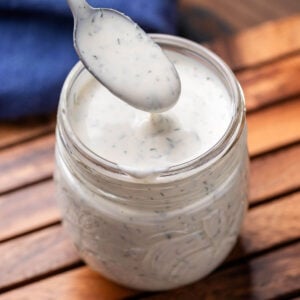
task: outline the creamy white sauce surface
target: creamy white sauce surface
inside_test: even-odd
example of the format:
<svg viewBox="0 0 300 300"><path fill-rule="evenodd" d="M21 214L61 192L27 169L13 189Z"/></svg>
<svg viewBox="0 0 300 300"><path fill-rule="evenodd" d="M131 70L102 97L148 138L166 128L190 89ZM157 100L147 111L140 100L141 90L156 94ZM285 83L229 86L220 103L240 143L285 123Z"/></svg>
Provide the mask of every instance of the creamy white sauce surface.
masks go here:
<svg viewBox="0 0 300 300"><path fill-rule="evenodd" d="M165 55L160 47L136 24L132 20L118 12L112 10L106 9L93 10L89 13L90 8L85 7L86 12L82 13L82 6L79 11L79 16L77 22L75 38L79 54L85 65L97 79L101 82L113 93L128 104L143 111L152 112L161 112L170 109L177 101L180 94L180 81L175 68ZM109 101L115 101L115 97L110 96Z"/></svg>
<svg viewBox="0 0 300 300"><path fill-rule="evenodd" d="M82 87L74 97L74 103L71 108L72 127L79 138L88 148L101 157L117 164L125 171L136 177L145 176L165 170L172 166L187 162L195 158L209 150L222 138L230 123L233 113L229 94L220 79L205 65L181 54L169 51L165 52L175 66L180 77L182 88L181 95L177 104L167 112L160 114L150 114L133 108L120 100L92 77L86 80Z"/></svg>

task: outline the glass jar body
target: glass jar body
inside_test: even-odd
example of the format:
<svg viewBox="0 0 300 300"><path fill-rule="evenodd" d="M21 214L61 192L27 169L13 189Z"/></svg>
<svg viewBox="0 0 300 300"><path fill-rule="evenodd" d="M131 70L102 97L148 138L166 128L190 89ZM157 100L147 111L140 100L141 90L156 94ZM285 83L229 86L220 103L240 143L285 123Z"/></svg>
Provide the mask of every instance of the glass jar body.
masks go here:
<svg viewBox="0 0 300 300"><path fill-rule="evenodd" d="M173 183L168 186L152 186L128 189L124 188L124 198L138 200L138 193L146 193L150 199L160 198L162 205L150 205L136 208L117 199L112 195L91 188L70 171L57 151L56 183L59 203L62 213L65 226L82 258L94 269L110 279L123 285L142 290L162 290L174 288L193 282L204 277L217 267L226 257L234 245L238 236L247 205L247 191L248 157L244 132L239 143L232 149L227 163L212 167L203 174L196 174L180 182ZM172 208L172 196L178 201L183 204ZM226 170L225 165L229 164L229 159L234 167Z"/></svg>
<svg viewBox="0 0 300 300"><path fill-rule="evenodd" d="M235 244L247 206L248 159L246 127L244 117L242 93L235 101L239 104L235 112L240 118L231 134L218 147L222 150L207 154L208 159L202 164L197 160L189 165L187 169L174 172L156 179L150 178L133 180L112 170L101 162L89 159L83 151L79 151L77 143L71 137L73 133L65 129L65 108L61 103L67 103L69 97L67 92L62 92L60 108L58 113L55 178L58 202L62 212L63 222L82 258L94 269L113 281L132 288L152 291L169 289L188 284L204 277L217 267L225 258ZM79 74L82 67L77 66L63 89L70 89L73 82L81 80ZM238 85L234 78L233 82L240 93ZM178 43L174 37L174 44Z"/></svg>

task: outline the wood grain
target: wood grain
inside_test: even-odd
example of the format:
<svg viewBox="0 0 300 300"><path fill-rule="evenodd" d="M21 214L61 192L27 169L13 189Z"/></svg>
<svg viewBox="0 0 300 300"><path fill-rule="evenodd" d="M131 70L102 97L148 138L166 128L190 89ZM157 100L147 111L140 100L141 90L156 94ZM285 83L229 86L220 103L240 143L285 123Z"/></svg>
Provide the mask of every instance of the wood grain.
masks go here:
<svg viewBox="0 0 300 300"><path fill-rule="evenodd" d="M230 268L213 274L207 278L201 281L186 287L180 289L145 298L151 300L161 300L165 299L172 300L188 299L191 300L208 299L212 300L233 299L274 299L292 291L299 290L300 265L296 263L299 259L300 249L300 243L275 251L261 257L255 258L236 267Z"/></svg>
<svg viewBox="0 0 300 300"><path fill-rule="evenodd" d="M300 189L300 144L299 144L262 156L252 160L250 166L250 187L249 191L250 193L249 197L251 203L257 203L267 198L271 198L284 193L298 189Z"/></svg>
<svg viewBox="0 0 300 300"><path fill-rule="evenodd" d="M253 204L293 191L294 193L251 208L244 223L238 245L227 261L227 267L215 272L206 279L184 288L150 297L152 299L267 299L282 296L299 289L300 267L298 263L300 252L299 236L300 228L299 216L300 204L300 98L285 100L283 99L300 94L300 89L297 81L300 76L300 56L296 52L300 50L300 38L298 34L300 23L300 15L276 24L270 23L211 45L227 56L232 67L239 69L251 67L247 70L238 72L238 76L244 88L250 113L247 118L249 129L249 148L251 156L250 201ZM22 234L26 235L0 243L0 291L26 284L0 296L0 300L37 299L71 299L120 299L136 293L106 280L86 267L81 267L65 272L68 268L76 266L80 260L69 239L63 231L60 224L37 230L59 220L59 213L54 200L52 180L38 182L51 176L53 169L53 156L54 134L44 135L53 130L54 124L47 124L43 127L23 128L12 127L2 124L0 128L0 147L5 148L0 153L0 194L0 241ZM8 192L24 186L28 187L12 192ZM31 283L31 282L49 276L45 279ZM25 234L33 229L38 231ZM63 273L54 276L58 271ZM278 149L288 145L285 149Z"/></svg>
<svg viewBox="0 0 300 300"><path fill-rule="evenodd" d="M43 119L39 118L35 118L28 120L20 122L0 122L0 148L7 147L11 145L25 141L41 135L49 133L54 131L55 125L55 117L51 116Z"/></svg>
<svg viewBox="0 0 300 300"><path fill-rule="evenodd" d="M86 267L82 267L73 271L70 271L41 281L7 293L0 296L0 300L33 300L32 295L34 295L34 299L43 300L84 300L82 299L91 300L114 300L123 299L137 293L137 292L117 285L105 279L98 274Z"/></svg>
<svg viewBox="0 0 300 300"><path fill-rule="evenodd" d="M278 22L270 22L250 29L237 34L229 38L226 43L230 46L233 57L237 62L233 63L231 59L225 59L230 66L234 68L238 65L243 67L269 61L274 59L294 52L300 50L300 38L298 33L300 26L300 14L299 14ZM238 76L245 90L248 102L248 108L251 109L262 103L268 103L272 97L276 101L281 98L299 93L300 88L296 80L291 80L291 78L299 78L300 56L295 54L295 56L278 62L274 62L267 65L240 72ZM38 134L47 132L54 128L54 117L49 120L45 120L42 124L37 120L20 124L16 123L0 123L0 147L26 139ZM210 47L220 55L224 57L224 51L220 49L213 43ZM247 62L250 58L251 63Z"/></svg>
<svg viewBox="0 0 300 300"><path fill-rule="evenodd" d="M248 141L250 156L256 155L296 142L300 140L300 97L293 100L286 101L259 111L254 114L249 114L247 117L249 132L249 137ZM53 170L53 159L54 135L50 135L6 149L1 151L0 174L0 193L12 189L52 175Z"/></svg>
<svg viewBox="0 0 300 300"><path fill-rule="evenodd" d="M1 151L0 174L0 193L37 181L50 176L53 171L53 160L54 136L53 134L25 143ZM296 142L300 140L300 98L284 102L274 106L261 110L253 114L248 115L247 119L249 130L249 137L248 141L250 155L255 155Z"/></svg>
<svg viewBox="0 0 300 300"><path fill-rule="evenodd" d="M0 197L0 240L6 239L50 224L59 221L59 212L55 201L53 181L49 180L6 195ZM250 169L250 179L249 200L251 204L260 202L267 198L275 197L284 193L296 190L300 188L300 143L286 148L260 156L251 160Z"/></svg>
<svg viewBox="0 0 300 300"><path fill-rule="evenodd" d="M271 61L298 51L300 50L300 37L298 33L300 28L300 15L299 14L281 20L267 22L255 27L243 31L235 35L217 40L209 44L210 49L217 53L220 56L228 63L231 68L235 69L239 69L253 66Z"/></svg>
<svg viewBox="0 0 300 300"><path fill-rule="evenodd" d="M57 225L2 244L0 247L0 256L2 259L0 278L0 290L52 272L74 264L80 260L73 248L68 237L63 232L61 226ZM300 209L300 192L267 204L263 206L259 206L250 210L246 218L242 231L240 240L229 259L230 261L238 259L292 240L298 237L300 230L300 223L298 220L298 213Z"/></svg>
<svg viewBox="0 0 300 300"><path fill-rule="evenodd" d="M299 257L300 249L300 243L281 249L243 263L240 265L220 271L214 272L211 276L192 285L173 291L157 295L149 298L150 299L226 299L268 299L278 297L299 288L300 267L295 263ZM9 292L0 296L0 300L6 300L31 299L32 293L40 300L79 299L119 299L136 293L106 280L87 268L80 268L76 270L67 272Z"/></svg>
<svg viewBox="0 0 300 300"><path fill-rule="evenodd" d="M0 245L1 268L0 277L0 290L28 280L32 278L47 274L59 269L72 265L80 260L71 242L64 232L60 225L56 225L32 234L9 241Z"/></svg>
<svg viewBox="0 0 300 300"><path fill-rule="evenodd" d="M254 114L247 115L248 131L248 139L249 151L251 156L257 155L289 144L294 143L300 140L300 98L295 98L297 99L287 101L259 111Z"/></svg>
<svg viewBox="0 0 300 300"><path fill-rule="evenodd" d="M256 253L299 238L300 228L299 216L300 208L300 192L297 192L288 196L280 198L273 202L270 202L262 206L255 207L249 210L246 216L242 229L238 243L228 259L230 261Z"/></svg>
<svg viewBox="0 0 300 300"><path fill-rule="evenodd" d="M247 110L250 111L272 104L292 96L299 95L300 91L300 86L297 79L300 78L300 55L297 55L281 60L259 67L237 73L237 77L241 84L245 95Z"/></svg>
<svg viewBox="0 0 300 300"><path fill-rule="evenodd" d="M37 180L51 176L53 169L54 139L54 135L53 134L39 138L29 142L23 143L17 146L0 151L1 158L0 165L0 193L34 182Z"/></svg>
<svg viewBox="0 0 300 300"><path fill-rule="evenodd" d="M54 188L52 179L48 181L19 190L0 197L0 241L18 235L22 234L58 221L60 216L54 196Z"/></svg>

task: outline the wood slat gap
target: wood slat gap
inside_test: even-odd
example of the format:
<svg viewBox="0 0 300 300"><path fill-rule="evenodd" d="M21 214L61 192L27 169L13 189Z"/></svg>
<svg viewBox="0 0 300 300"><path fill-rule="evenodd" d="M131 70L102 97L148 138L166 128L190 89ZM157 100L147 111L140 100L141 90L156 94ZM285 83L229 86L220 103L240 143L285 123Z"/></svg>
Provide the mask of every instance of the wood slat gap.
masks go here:
<svg viewBox="0 0 300 300"><path fill-rule="evenodd" d="M278 296L282 299L288 299L298 294L299 289L294 275L293 282L293 287L289 290L281 294L276 285L270 278L274 279L275 278L274 274L269 274L263 269L260 273L260 277L265 276L265 282L263 282L261 277L261 283L259 283L257 277L255 283L251 282L248 283L240 279L243 275L242 273L248 272L251 281L251 272L260 265L264 263L267 270L271 271L272 260L275 262L275 269L277 272L280 266L288 255L292 254L295 260L300 243L294 243L283 248L277 249L267 254L263 257L256 257L250 262L248 261L230 268L218 269L220 271L213 273L204 279L191 285L174 290L164 292L148 293L143 298L139 297L131 297L130 300L139 299L153 299L157 300L168 299L200 299L204 298L211 299L280 299ZM230 287L230 283L232 283L232 291L227 291L226 295L223 294L225 287ZM221 281L223 283L222 289L217 283ZM285 272L288 273L288 267L285 267ZM293 271L288 275L293 276ZM270 296L271 293L275 296ZM230 279L232 275L234 278ZM285 284L287 280L285 277ZM227 282L224 284L223 280Z"/></svg>
<svg viewBox="0 0 300 300"><path fill-rule="evenodd" d="M261 257L270 253L273 253L280 250L290 246L297 245L300 241L300 237L289 240L281 242L273 245L264 249L256 251L252 253L246 254L245 256L235 259L230 260L225 262L219 267L214 271L217 272L220 270L223 270L235 267L238 265L242 264L257 258Z"/></svg>
<svg viewBox="0 0 300 300"><path fill-rule="evenodd" d="M252 156L273 151L289 145L297 143L300 139L300 97L297 97L292 100L279 103L267 109L263 109L254 114L247 115L248 133L248 141L249 151Z"/></svg>
<svg viewBox="0 0 300 300"><path fill-rule="evenodd" d="M56 114L51 114L51 115L35 117L20 119L17 121L0 121L0 150L5 148L10 147L19 143L23 143L27 141L50 133L54 131L56 122Z"/></svg>
<svg viewBox="0 0 300 300"><path fill-rule="evenodd" d="M54 149L55 137L53 134L47 135L26 143L21 144L15 147L0 151L1 158L2 158L0 166L0 190L1 194L10 191L14 190L40 180L45 180L51 177L53 173L53 165Z"/></svg>
<svg viewBox="0 0 300 300"><path fill-rule="evenodd" d="M76 250L60 224L50 226L29 234L17 238L4 243L0 244L0 252L3 260L2 269L0 273L0 293L9 291L18 287L24 286L48 277L54 276L67 271L84 265Z"/></svg>
<svg viewBox="0 0 300 300"><path fill-rule="evenodd" d="M226 262L214 272L218 272L230 268L232 268L245 263L256 258L263 256L267 254L292 245L300 242L300 237L295 238L291 238L288 240L284 240L271 245L271 246L260 250L256 250L242 257L238 257L235 259L230 260ZM35 282L42 279L51 277L67 271L85 265L78 259L63 267L58 267L57 269L50 271L45 274L37 275L23 281L3 287L1 291L8 291L18 287L24 286ZM287 201L287 199L281 199L282 202ZM144 292L142 295L145 296ZM257 208L252 209L256 210Z"/></svg>
<svg viewBox="0 0 300 300"><path fill-rule="evenodd" d="M284 248L299 244L297 243L300 243L300 236L299 238L284 242L278 244L263 250L253 253L241 258L230 261L224 263L213 272L213 274L217 273L221 271L237 267L237 266L248 263L250 261L271 253L274 253L283 249ZM140 297L146 298L161 294L161 292L142 292L142 293L125 298L124 300L137 300L142 298ZM288 294L285 294L277 298L276 296L276 300L281 299L289 299L289 298L299 294L300 288L299 290L295 290Z"/></svg>
<svg viewBox="0 0 300 300"><path fill-rule="evenodd" d="M296 37L300 21L299 14L287 18L283 18L280 20L266 22L257 26L242 31L234 35L217 39L207 45L227 61L231 67L235 69L243 67L249 67L259 63L276 59L290 53L298 51L300 47L300 39Z"/></svg>
<svg viewBox="0 0 300 300"><path fill-rule="evenodd" d="M249 154L251 161L257 159L262 158L269 155L275 154L282 151L288 150L293 147L298 146L300 145L300 140L296 140L289 143L285 144L284 144L280 146L267 150L263 152L251 154L251 155Z"/></svg>
<svg viewBox="0 0 300 300"><path fill-rule="evenodd" d="M220 267L215 270L214 273L228 269L233 268L241 264L245 264L249 261L265 255L279 251L283 248L291 246L300 243L300 237L295 239L288 241L283 242L257 252L255 252L238 259L223 263ZM67 266L56 269L45 274L39 275L23 281L16 284L13 284L4 288L0 288L0 294L3 294L12 290L26 286L32 284L41 280L50 278L57 275L79 268L85 266L85 263L82 261L78 261ZM124 298L130 300L140 299L140 297L147 298L156 295L160 294L160 292L155 293L147 292L136 292L139 294L132 296ZM287 297L293 297L294 295L298 295L300 288L299 290L293 291L288 295L287 294L283 295L275 299L289 299Z"/></svg>
<svg viewBox="0 0 300 300"><path fill-rule="evenodd" d="M56 270L50 271L47 273L30 278L3 288L0 287L0 293L1 295L12 290L23 287L27 285L29 285L44 279L47 279L54 276L85 266L84 262L83 261L79 261L64 267L58 268Z"/></svg>
<svg viewBox="0 0 300 300"><path fill-rule="evenodd" d="M300 54L300 48L299 50L295 50L291 52L283 54L265 61L256 63L252 65L240 67L235 67L231 68L234 72L236 74L242 73L245 71L260 69L261 68L267 66L271 64L275 64L286 59L288 59L295 56L299 56Z"/></svg>
<svg viewBox="0 0 300 300"><path fill-rule="evenodd" d="M254 107L246 108L246 115L249 116L253 115L258 112L262 112L262 111L270 109L274 107L279 106L285 103L286 102L292 101L296 101L300 96L300 93L296 92L295 94L287 96L288 97L281 97L277 99L274 101L268 103L264 103L257 107Z"/></svg>
<svg viewBox="0 0 300 300"><path fill-rule="evenodd" d="M13 235L7 238L0 240L0 245L7 242L32 234L48 228L50 228L54 226L59 225L61 224L61 220L56 220L58 221L51 222L43 226L39 226L38 228L33 228L32 230L28 230L23 232L19 234Z"/></svg>
<svg viewBox="0 0 300 300"><path fill-rule="evenodd" d="M30 136L23 139L18 140L1 146L0 144L0 151L5 150L6 150L9 148L15 147L35 140L46 136L51 135L55 132L55 129L53 128L41 133L39 133L35 135Z"/></svg>
<svg viewBox="0 0 300 300"><path fill-rule="evenodd" d="M277 201L281 198L288 196L292 196L294 194L298 193L300 190L300 185L299 187L277 194L276 195L272 197L268 197L253 203L249 203L249 209L252 209L272 202Z"/></svg>
<svg viewBox="0 0 300 300"><path fill-rule="evenodd" d="M294 300L298 299L299 300L300 298L300 288L292 291L291 291L288 293L281 295L279 295L275 298L271 298L270 300Z"/></svg>
<svg viewBox="0 0 300 300"><path fill-rule="evenodd" d="M4 196L11 193L16 192L23 189L43 183L53 179L53 177L51 174L50 176L46 176L42 177L37 180L31 182L25 183L27 184L20 185L16 187L2 191L0 191L0 196Z"/></svg>

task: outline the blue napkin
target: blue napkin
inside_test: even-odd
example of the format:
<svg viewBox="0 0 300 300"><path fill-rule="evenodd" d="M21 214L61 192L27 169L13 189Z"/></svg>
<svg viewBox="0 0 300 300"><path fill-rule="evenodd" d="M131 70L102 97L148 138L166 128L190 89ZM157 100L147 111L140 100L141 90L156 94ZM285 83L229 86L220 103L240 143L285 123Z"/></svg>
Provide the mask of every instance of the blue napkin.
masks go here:
<svg viewBox="0 0 300 300"><path fill-rule="evenodd" d="M63 81L72 67L78 59L73 47L72 35L73 21L71 13L65 0L11 0L7 1L0 1L0 119L4 120L15 119L25 116L43 114L55 111ZM176 33L176 0L89 0L90 5L97 7L110 7L123 12L128 15L139 24L148 32Z"/></svg>

